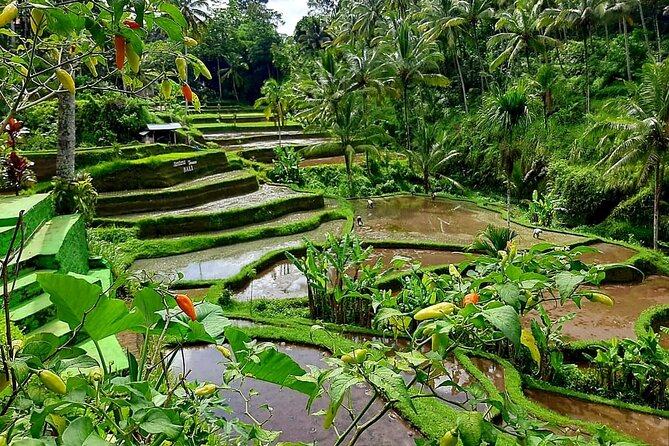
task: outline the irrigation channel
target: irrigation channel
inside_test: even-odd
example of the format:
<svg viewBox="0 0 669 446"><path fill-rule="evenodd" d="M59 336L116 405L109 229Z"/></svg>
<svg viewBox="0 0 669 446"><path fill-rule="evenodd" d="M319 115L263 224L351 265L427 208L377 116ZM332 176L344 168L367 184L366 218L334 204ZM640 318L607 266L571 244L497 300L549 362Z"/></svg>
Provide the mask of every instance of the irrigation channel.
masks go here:
<svg viewBox="0 0 669 446"><path fill-rule="evenodd" d="M354 228L359 237L372 245L390 241L399 241L406 246L416 243L429 243L463 247L471 243L477 233L490 224L501 226L506 223L501 214L466 201L414 196L393 196L374 199L374 205L370 210L366 200L351 200L355 214L362 216L363 224ZM597 340L635 336L634 324L643 310L656 304L669 304L669 277L651 276L641 283L627 284L606 284L601 288L616 300L613 308L585 302L581 311L572 304L547 308L553 318L573 312L578 316L564 324L563 332L569 340ZM181 272L186 280L213 280L229 278L240 272L243 267L274 251L302 246L303 236L321 242L327 233L339 233L343 225L342 220L322 223L318 229L290 236L270 238L170 257L136 261L132 268L158 271L164 274ZM527 390L527 398L572 418L605 424L654 445L669 446L669 420L628 410L535 390ZM260 392L256 407L266 403L275 409L266 426L270 429L284 430L281 440L331 442L333 433L322 430L320 417L310 417L303 409L307 398L290 391L281 391L276 386L248 380L242 389L254 388ZM266 298L275 299L302 297L307 294L306 278L287 260L280 260L258 272L255 279L236 292L235 298L241 300ZM469 254L453 250L404 248L376 248L373 259L382 258L386 266L394 256L407 257L428 266L459 262L468 258ZM365 436L360 444L413 444L414 431L394 414L387 417ZM219 381L224 367L219 364L220 354L212 348L189 348L184 351L187 369L193 367L191 379ZM596 242L591 245L600 251L583 255L582 260L589 263L608 264L624 262L637 253L632 249L610 243ZM292 344L279 347L302 365L318 364L324 353L316 349ZM544 230L539 241L562 245L591 243L585 236ZM504 388L503 371L496 364L481 360L476 363L499 387ZM513 223L512 227L518 234L520 248L528 248L538 241L532 237L532 228ZM231 393L231 404L234 410L243 412L243 400ZM465 385L470 382L465 370L452 370ZM356 404L363 404L366 388L356 389Z"/></svg>

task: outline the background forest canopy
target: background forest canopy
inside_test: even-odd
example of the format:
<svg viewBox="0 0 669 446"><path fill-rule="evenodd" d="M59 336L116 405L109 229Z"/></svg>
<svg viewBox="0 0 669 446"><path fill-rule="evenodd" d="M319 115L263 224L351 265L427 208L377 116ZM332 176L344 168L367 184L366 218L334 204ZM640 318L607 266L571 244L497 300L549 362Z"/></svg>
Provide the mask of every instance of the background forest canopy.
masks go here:
<svg viewBox="0 0 669 446"><path fill-rule="evenodd" d="M535 189L542 203L567 226L589 225L589 231L627 241L651 243L654 225L664 241L669 235L666 204L667 179L665 166L669 142L668 98L669 68L663 62L668 52L669 2L644 0L547 0L543 1L443 0L309 0L310 13L299 21L291 37L276 31L283 18L263 0L228 0L218 4L200 0L175 0L200 43L190 50L214 75L212 80L200 78L191 82L204 102L230 101L248 105L259 99L270 108L279 104L291 119L331 135L338 150L365 152L375 170L348 165L346 183L333 192L361 196L405 190L409 171L415 190L460 193L457 184L489 195L509 194L514 202L531 201ZM107 106L106 99L84 108L84 96L77 116L79 144L101 145L119 136L112 124L98 125L99 109L122 111L121 120L139 125L152 118L139 104L129 100L135 111ZM40 128L38 116L25 116L26 124L35 131L31 143L39 149L51 146L47 128ZM327 169L311 169L308 186L331 188L336 174ZM384 148L405 154L411 168L384 166ZM172 67L173 59L144 61L148 65ZM159 49L165 43L157 38L146 45Z"/></svg>

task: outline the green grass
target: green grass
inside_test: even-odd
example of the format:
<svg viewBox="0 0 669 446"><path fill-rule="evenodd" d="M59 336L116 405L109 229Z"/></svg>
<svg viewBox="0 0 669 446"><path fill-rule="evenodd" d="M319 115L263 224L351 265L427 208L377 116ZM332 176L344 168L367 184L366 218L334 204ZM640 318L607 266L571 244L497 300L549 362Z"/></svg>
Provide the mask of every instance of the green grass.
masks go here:
<svg viewBox="0 0 669 446"><path fill-rule="evenodd" d="M344 211L338 209L325 211L312 218L291 224L278 226L268 226L235 231L218 235L198 235L167 239L141 240L136 238L137 231L133 228L100 228L91 230L89 237L92 241L92 249L94 253L107 256L112 263L114 274L118 276L124 272L135 260L143 258L154 258L187 253L201 250L272 237L296 234L316 229L324 222L343 219L347 219L346 225L350 225L348 221L349 215ZM247 264L240 273L248 274L252 266ZM235 278L241 280L239 273ZM210 284L215 282L206 282Z"/></svg>

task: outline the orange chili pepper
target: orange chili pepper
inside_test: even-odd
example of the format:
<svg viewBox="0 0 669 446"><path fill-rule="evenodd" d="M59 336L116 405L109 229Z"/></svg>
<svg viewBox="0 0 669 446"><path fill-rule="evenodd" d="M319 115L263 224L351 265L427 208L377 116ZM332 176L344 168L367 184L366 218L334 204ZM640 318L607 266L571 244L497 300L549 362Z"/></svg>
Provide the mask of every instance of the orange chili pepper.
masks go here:
<svg viewBox="0 0 669 446"><path fill-rule="evenodd" d="M187 295L179 294L175 296L177 304L182 311L194 321L197 319L195 309L193 303Z"/></svg>

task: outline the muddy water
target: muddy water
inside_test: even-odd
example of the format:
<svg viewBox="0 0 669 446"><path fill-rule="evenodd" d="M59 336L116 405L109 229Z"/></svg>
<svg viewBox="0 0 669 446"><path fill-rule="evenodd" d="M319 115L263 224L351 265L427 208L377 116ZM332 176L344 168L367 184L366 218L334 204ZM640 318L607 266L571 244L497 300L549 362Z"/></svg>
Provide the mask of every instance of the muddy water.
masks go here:
<svg viewBox="0 0 669 446"><path fill-rule="evenodd" d="M298 269L287 260L279 262L258 274L257 278L235 295L235 299L244 300L263 298L276 299L303 297L308 294L306 278ZM460 262L467 259L466 254L448 251L412 249L375 249L371 261L382 258L385 268L389 265L394 256L406 257L417 261L426 266Z"/></svg>
<svg viewBox="0 0 669 446"><path fill-rule="evenodd" d="M244 266L257 260L272 251L301 246L304 237L316 241L323 241L327 233L340 234L342 221L325 222L317 229L288 236L269 238L227 246L161 258L137 260L131 267L131 271L144 270L158 274L157 280L165 280L170 276L173 280L176 272L180 272L184 275L183 280L201 280L224 279L231 277L240 272Z"/></svg>
<svg viewBox="0 0 669 446"><path fill-rule="evenodd" d="M669 277L661 276L648 276L644 283L632 285L605 285L600 289L614 298L615 305L610 307L584 300L580 311L573 302L569 301L563 307L550 304L545 306L553 320L569 313L577 313L576 317L572 320L564 323L563 333L568 338L574 340L602 340L614 338L635 338L634 325L641 312L651 306L661 304L669 304Z"/></svg>
<svg viewBox="0 0 669 446"><path fill-rule="evenodd" d="M584 263L606 264L611 263L621 263L626 261L638 253L634 250L623 246L600 242L588 246L598 249L600 253L589 253L581 255L580 258Z"/></svg>
<svg viewBox="0 0 669 446"><path fill-rule="evenodd" d="M264 426L266 429L283 431L278 441L291 442L317 442L324 445L334 444L336 437L333 429L324 430L322 416L310 416L306 410L307 396L278 386L247 378L239 389L247 395L252 388L260 394L252 398L249 411L258 421L267 419L268 412L259 407L266 404L273 408L272 417ZM356 445L361 446L414 446L414 437L420 435L406 423L395 412L389 412L362 435ZM222 355L212 347L191 347L184 350L185 370L192 370L189 379L220 383L224 367L219 363ZM310 365L327 367L321 360L325 354L318 349L281 343L279 350L288 354L305 369ZM222 395L228 398L235 415L244 421L251 421L244 414L245 403L237 393L223 391ZM358 410L370 399L369 387L362 385L352 387L353 406ZM345 428L349 419L345 410L340 410L334 423L340 430ZM311 413L327 408L327 401L319 398L312 407ZM383 404L377 402L363 421L377 413ZM183 364L178 356L177 371L184 370Z"/></svg>
<svg viewBox="0 0 669 446"><path fill-rule="evenodd" d="M355 229L363 239L390 239L428 241L464 245L471 243L475 235L489 224L501 226L506 225L505 221L500 214L480 207L470 202L438 198L434 201L427 197L411 196L394 196L396 197L374 198L374 208L368 209L366 200L352 200L356 215L362 216L364 225ZM547 231L542 234L541 241L553 243L560 245L571 244L584 241L583 237ZM521 247L529 247L538 241L532 237L533 229L514 224L511 227L519 233L518 240Z"/></svg>
<svg viewBox="0 0 669 446"><path fill-rule="evenodd" d="M622 432L656 446L669 446L669 419L618 408L602 404L593 403L578 399L538 390L526 390L525 393L528 398L554 411L575 419L604 424Z"/></svg>

